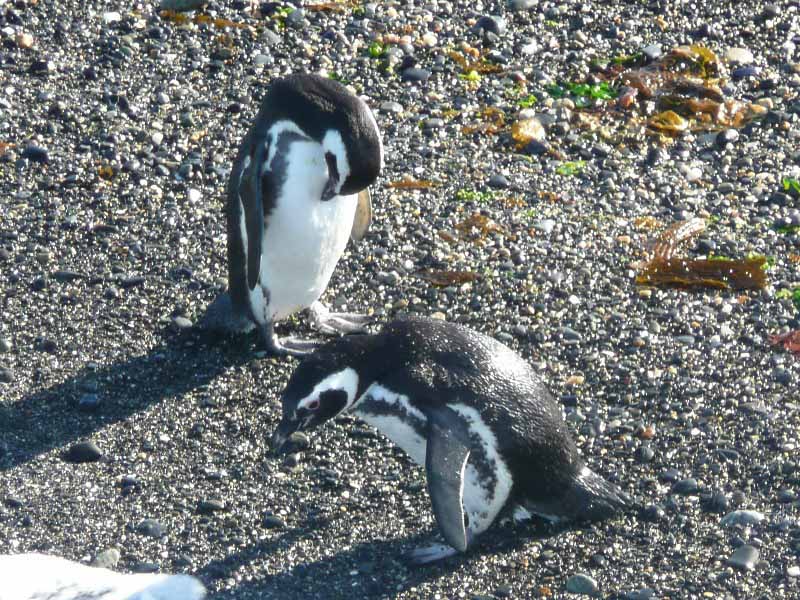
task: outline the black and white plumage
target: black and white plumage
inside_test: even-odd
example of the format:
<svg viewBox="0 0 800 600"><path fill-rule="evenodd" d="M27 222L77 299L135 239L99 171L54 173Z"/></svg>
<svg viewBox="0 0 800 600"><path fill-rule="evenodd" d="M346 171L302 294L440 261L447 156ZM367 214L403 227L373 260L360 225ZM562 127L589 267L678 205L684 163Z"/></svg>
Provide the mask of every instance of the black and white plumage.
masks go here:
<svg viewBox="0 0 800 600"><path fill-rule="evenodd" d="M54 556L35 553L10 555L0 555L0 600L202 600L206 595L206 591L199 579L186 575L150 574L125 574L98 567L93 567Z"/></svg>
<svg viewBox="0 0 800 600"><path fill-rule="evenodd" d="M301 341L283 344L273 333L273 323L307 307L320 330L326 333L360 331L366 319L360 315L330 313L319 301L349 238L359 240L365 233L371 221L371 203L368 186L374 183L382 166L383 150L377 123L366 104L336 81L315 75L297 74L272 82L251 128L242 143L232 169L227 192L228 275L229 289L210 306L205 320L207 328L241 332L257 327L269 351L301 354L314 344Z"/></svg>
<svg viewBox="0 0 800 600"><path fill-rule="evenodd" d="M535 514L553 521L604 519L629 505L627 495L586 467L567 428L559 406L538 375L521 357L494 339L467 328L432 319L416 318L388 323L378 334L345 337L328 343L299 364L282 395L283 416L271 442L279 450L293 431L312 428L343 412L351 412L384 433L418 463L424 465L434 513L441 532L449 546L433 545L412 553L413 562L426 563L466 550L474 539L502 515L523 519Z"/></svg>

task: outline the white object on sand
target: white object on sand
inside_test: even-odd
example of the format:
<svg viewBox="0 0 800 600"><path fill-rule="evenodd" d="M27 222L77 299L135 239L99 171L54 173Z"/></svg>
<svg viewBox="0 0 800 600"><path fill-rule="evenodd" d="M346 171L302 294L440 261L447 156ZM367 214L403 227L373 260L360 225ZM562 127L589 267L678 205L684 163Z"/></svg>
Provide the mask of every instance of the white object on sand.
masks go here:
<svg viewBox="0 0 800 600"><path fill-rule="evenodd" d="M88 598L95 600L200 600L206 596L205 588L196 578L186 575L150 574L124 574L67 560L63 558L41 554L0 555L0 600L76 600Z"/></svg>

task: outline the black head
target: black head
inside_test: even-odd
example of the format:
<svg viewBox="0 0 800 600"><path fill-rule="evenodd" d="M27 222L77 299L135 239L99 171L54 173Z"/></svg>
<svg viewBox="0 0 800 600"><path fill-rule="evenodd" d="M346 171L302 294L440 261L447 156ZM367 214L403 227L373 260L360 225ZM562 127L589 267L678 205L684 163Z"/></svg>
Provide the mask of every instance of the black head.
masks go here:
<svg viewBox="0 0 800 600"><path fill-rule="evenodd" d="M350 408L373 381L370 370L364 368L368 364L368 355L374 336L364 335L345 337L328 343L303 360L294 372L281 395L282 409L282 418L271 440L272 448L279 452L289 436L295 431L313 429Z"/></svg>
<svg viewBox="0 0 800 600"><path fill-rule="evenodd" d="M265 99L259 117L273 123L285 119L292 121L304 132L322 144L329 173L329 184L323 194L323 199L327 200L338 194L348 195L357 193L375 182L382 167L383 149L377 124L368 106L341 84L331 79L311 74L295 74L273 82Z"/></svg>

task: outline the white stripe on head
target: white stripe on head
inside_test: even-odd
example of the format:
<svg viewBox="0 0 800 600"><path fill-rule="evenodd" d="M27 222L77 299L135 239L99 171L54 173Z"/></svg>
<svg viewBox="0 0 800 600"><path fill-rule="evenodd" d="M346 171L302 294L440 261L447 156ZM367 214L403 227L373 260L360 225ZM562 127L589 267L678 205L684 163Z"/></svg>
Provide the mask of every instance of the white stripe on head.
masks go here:
<svg viewBox="0 0 800 600"><path fill-rule="evenodd" d="M378 127L377 122L370 108L364 102L364 107L369 121L373 126L375 130L379 144L380 168L382 171L384 167L384 150L379 128Z"/></svg>
<svg viewBox="0 0 800 600"><path fill-rule="evenodd" d="M338 176L337 195L342 186L349 176L351 171L347 150L340 132L332 129L327 131L322 141L322 144L324 152L331 152L336 159L336 164L338 172Z"/></svg>
<svg viewBox="0 0 800 600"><path fill-rule="evenodd" d="M267 133L267 137L269 140L269 151L264 164L261 169L261 174L270 169L277 150L277 143L282 134L289 132L294 133L303 137L308 138L309 136L292 121L284 119L276 122L271 126Z"/></svg>
<svg viewBox="0 0 800 600"><path fill-rule="evenodd" d="M325 378L316 385L309 395L298 402L297 408L307 408L309 404L319 400L321 394L326 391L333 390L343 390L347 395L347 401L344 410L346 410L352 405L355 400L358 387L359 377L354 369L348 367L340 371L333 373Z"/></svg>

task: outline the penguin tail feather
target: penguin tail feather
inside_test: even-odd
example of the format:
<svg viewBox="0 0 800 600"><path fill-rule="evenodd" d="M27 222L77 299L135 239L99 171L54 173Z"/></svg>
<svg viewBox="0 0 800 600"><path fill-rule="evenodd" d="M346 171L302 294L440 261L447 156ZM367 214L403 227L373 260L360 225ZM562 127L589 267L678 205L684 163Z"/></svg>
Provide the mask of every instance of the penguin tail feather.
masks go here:
<svg viewBox="0 0 800 600"><path fill-rule="evenodd" d="M618 487L592 471L588 467L584 467L577 477L573 480L573 484L562 499L562 510L572 518L576 520L589 521L598 521L611 517L618 513L625 513L634 508L634 501Z"/></svg>

